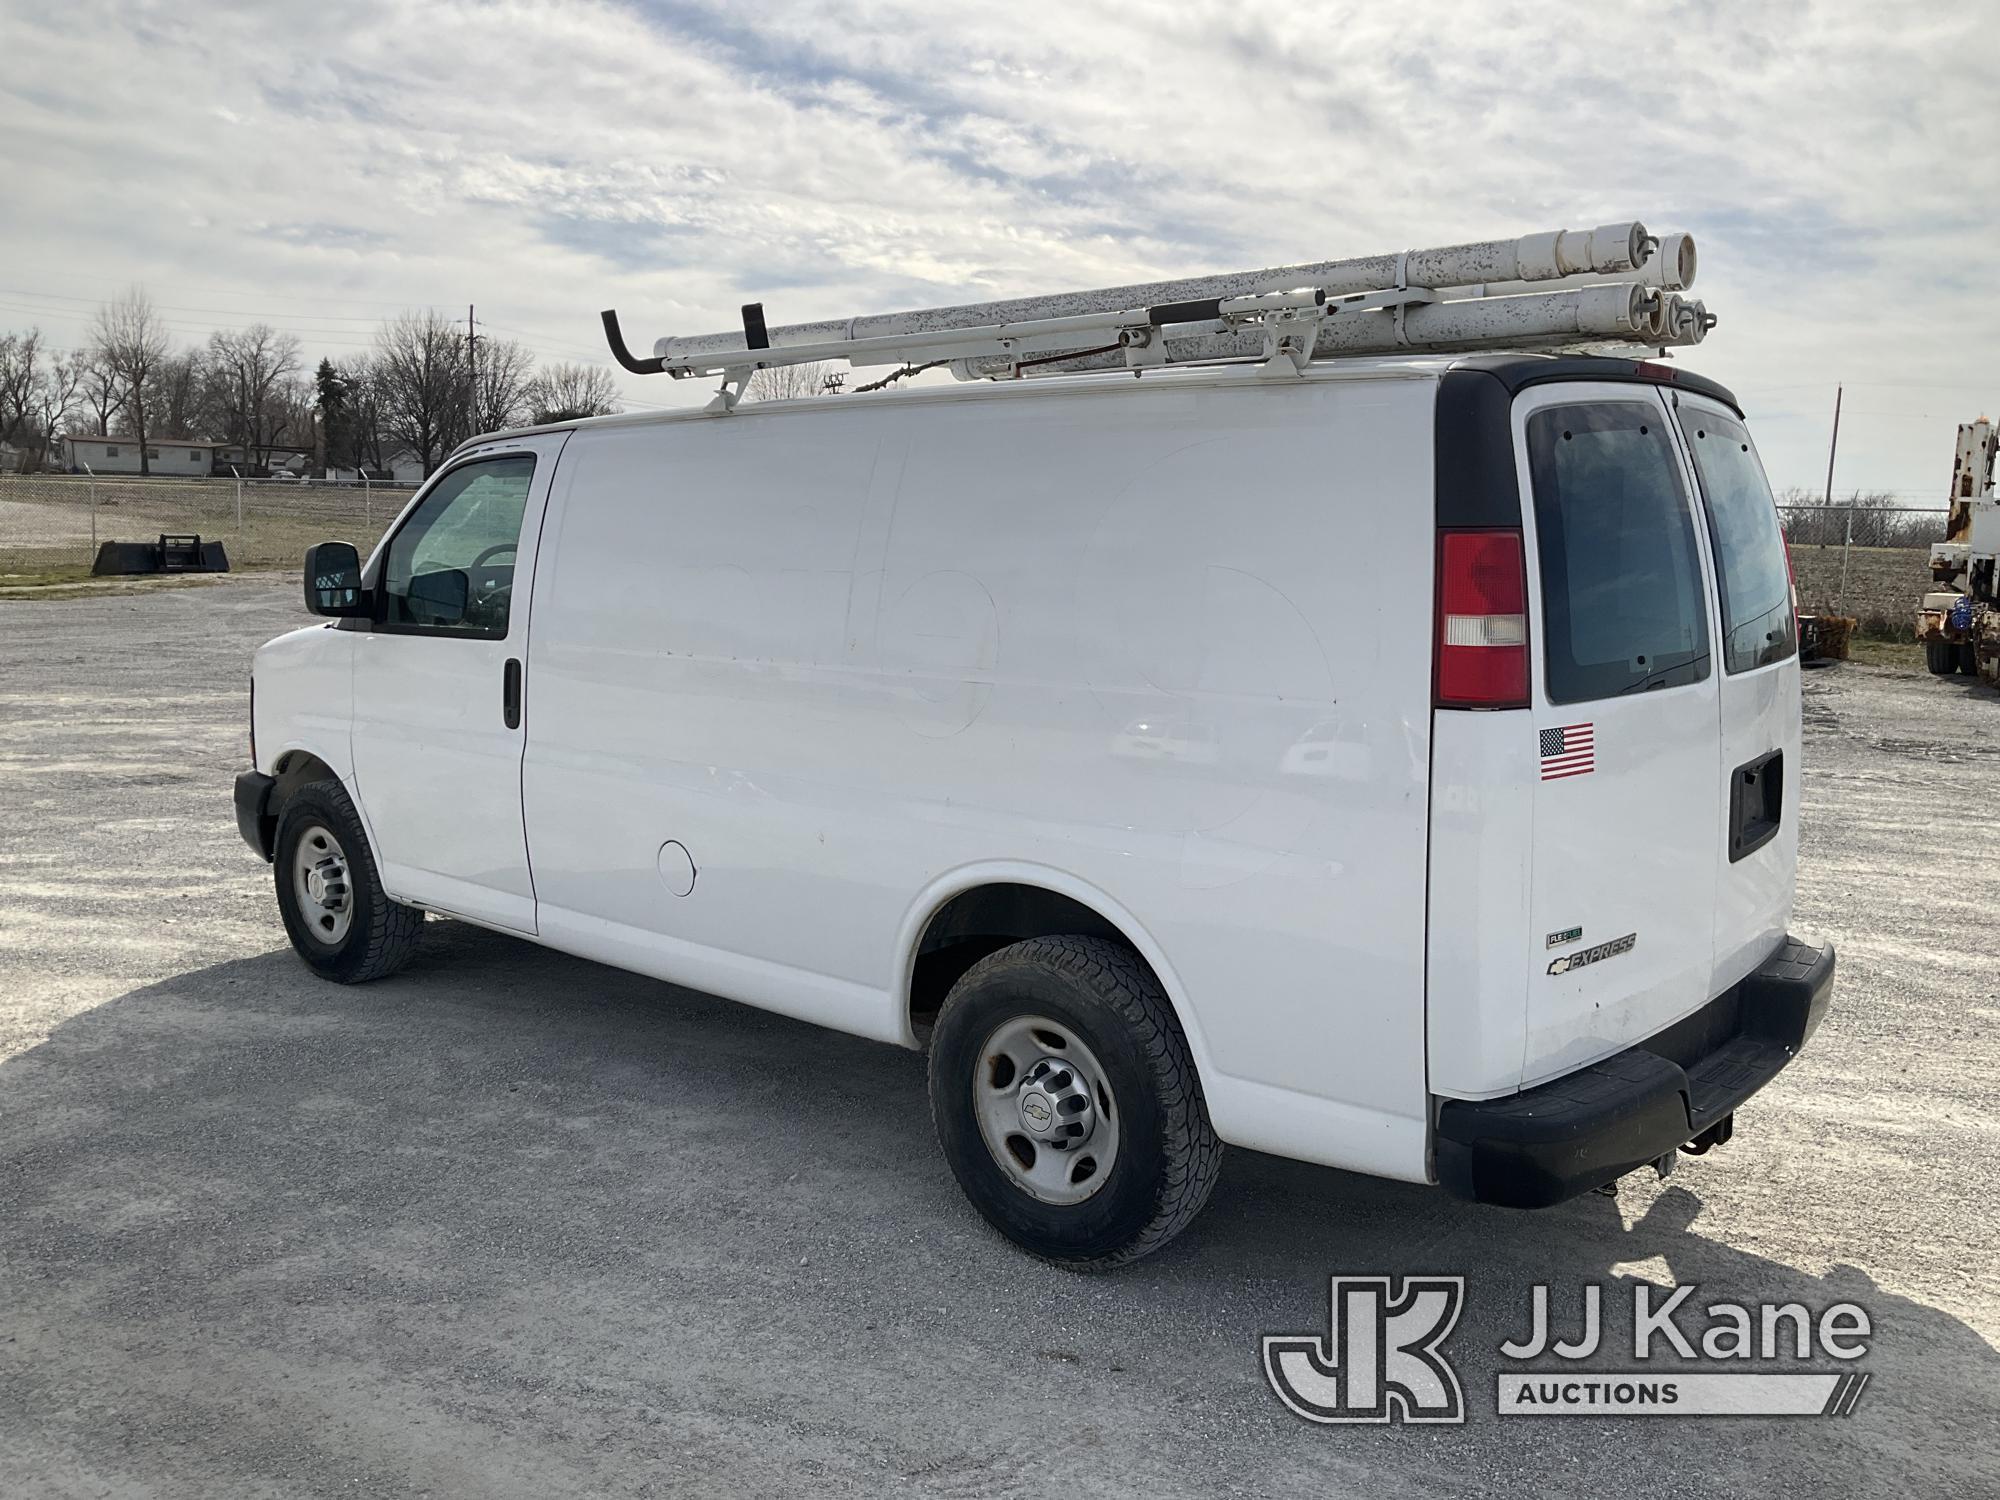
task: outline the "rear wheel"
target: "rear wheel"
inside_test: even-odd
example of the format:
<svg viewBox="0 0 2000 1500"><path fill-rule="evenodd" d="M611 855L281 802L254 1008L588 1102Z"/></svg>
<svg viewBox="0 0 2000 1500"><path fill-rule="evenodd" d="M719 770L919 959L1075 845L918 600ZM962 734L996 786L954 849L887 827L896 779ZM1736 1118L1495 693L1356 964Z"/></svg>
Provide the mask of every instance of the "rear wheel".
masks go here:
<svg viewBox="0 0 2000 1500"><path fill-rule="evenodd" d="M273 865L278 905L294 950L317 974L342 983L357 983L385 977L403 966L414 951L424 920L423 911L391 901L383 894L375 863L356 809L339 781L325 780L298 787L280 812Z"/></svg>
<svg viewBox="0 0 2000 1500"><path fill-rule="evenodd" d="M1015 1243L1052 1262L1085 1271L1113 1268L1156 1250L1186 1226L1205 1203L1219 1172L1221 1146L1211 1127L1188 1046L1157 980L1128 947L1099 937L1035 938L998 950L969 969L944 1002L933 1036L929 1071L933 1118L943 1151L963 1190L986 1220Z"/></svg>
<svg viewBox="0 0 2000 1500"><path fill-rule="evenodd" d="M1949 675L1958 670L1958 647L1953 643L1928 639L1924 644L1927 669L1934 675Z"/></svg>
<svg viewBox="0 0 2000 1500"><path fill-rule="evenodd" d="M1977 645L1969 642L1958 645L1956 649L1957 670L1960 675L1977 676L1978 670Z"/></svg>

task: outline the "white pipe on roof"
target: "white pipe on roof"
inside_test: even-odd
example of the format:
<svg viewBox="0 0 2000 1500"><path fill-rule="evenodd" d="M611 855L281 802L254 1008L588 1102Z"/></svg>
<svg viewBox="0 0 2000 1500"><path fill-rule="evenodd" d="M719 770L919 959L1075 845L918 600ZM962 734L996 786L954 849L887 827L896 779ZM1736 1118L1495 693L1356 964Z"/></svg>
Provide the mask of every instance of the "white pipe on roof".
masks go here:
<svg viewBox="0 0 2000 1500"><path fill-rule="evenodd" d="M1696 246L1692 234L1677 231L1660 237L1658 250L1640 267L1624 273L1595 273L1577 276L1566 281L1565 285L1580 285L1618 281L1671 291L1685 291L1694 284L1697 266ZM1446 296L1509 295L1546 290L1544 285L1517 279L1503 282L1475 283L1449 289Z"/></svg>
<svg viewBox="0 0 2000 1500"><path fill-rule="evenodd" d="M1537 286L1573 276L1640 271L1648 262L1654 243L1642 223L1632 221L1585 231L1562 230L1420 250L1125 286L772 327L767 331L772 347L893 336L1125 309L1215 297L1228 297L1314 287L1336 296L1403 286L1438 289L1511 281ZM745 350L745 333L737 329L713 334L663 337L654 344L655 357L679 363Z"/></svg>
<svg viewBox="0 0 2000 1500"><path fill-rule="evenodd" d="M1473 298L1411 306L1403 310L1400 325L1394 310L1328 317L1319 327L1313 353L1318 358L1360 354L1476 352L1487 349L1530 349L1597 340L1659 343L1655 330L1669 326L1663 341L1679 344L1699 342L1707 327L1692 313L1699 303L1669 314L1671 325L1663 324L1661 303L1669 294L1627 283L1604 283L1508 297ZM1167 355L1176 362L1255 357L1265 348L1262 332L1253 329L1185 338L1166 337ZM1124 367L1123 354L1107 353L1049 362L1043 368L1050 373ZM953 372L963 378L981 378L1007 372L1006 359L974 359L955 362Z"/></svg>

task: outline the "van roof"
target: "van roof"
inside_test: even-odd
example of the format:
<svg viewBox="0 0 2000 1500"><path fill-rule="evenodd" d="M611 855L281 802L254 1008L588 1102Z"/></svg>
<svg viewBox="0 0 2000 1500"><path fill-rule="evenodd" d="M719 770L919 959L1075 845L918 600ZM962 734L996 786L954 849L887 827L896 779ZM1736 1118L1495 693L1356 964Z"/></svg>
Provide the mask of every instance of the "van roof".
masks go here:
<svg viewBox="0 0 2000 1500"><path fill-rule="evenodd" d="M1674 364L1602 355L1512 352L1451 355L1389 355L1322 360L1309 366L1300 377L1309 380L1436 379L1453 370L1480 371L1494 376L1513 394L1529 386L1567 379L1671 385L1719 400L1741 415L1742 409L1732 392L1719 383ZM1006 395L1113 388L1125 370L1042 376L1025 382L976 381L868 394L868 402L911 403L1002 398ZM696 419L709 415L699 405L546 423L481 434L464 441L452 455L492 442L539 433L620 426L642 426ZM1231 384L1258 377L1256 362L1233 361L1145 370L1145 382ZM733 413L826 410L825 398L803 397L748 403Z"/></svg>

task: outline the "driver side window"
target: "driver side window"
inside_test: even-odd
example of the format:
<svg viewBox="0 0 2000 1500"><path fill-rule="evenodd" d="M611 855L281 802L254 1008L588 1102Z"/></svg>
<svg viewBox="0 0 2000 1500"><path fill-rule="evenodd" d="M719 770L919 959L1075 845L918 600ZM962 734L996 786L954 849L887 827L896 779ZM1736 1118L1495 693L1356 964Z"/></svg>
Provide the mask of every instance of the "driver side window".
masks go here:
<svg viewBox="0 0 2000 1500"><path fill-rule="evenodd" d="M377 624L399 633L421 632L491 639L506 637L522 520L535 462L533 455L514 455L466 464L447 473L394 535L386 554L378 593Z"/></svg>

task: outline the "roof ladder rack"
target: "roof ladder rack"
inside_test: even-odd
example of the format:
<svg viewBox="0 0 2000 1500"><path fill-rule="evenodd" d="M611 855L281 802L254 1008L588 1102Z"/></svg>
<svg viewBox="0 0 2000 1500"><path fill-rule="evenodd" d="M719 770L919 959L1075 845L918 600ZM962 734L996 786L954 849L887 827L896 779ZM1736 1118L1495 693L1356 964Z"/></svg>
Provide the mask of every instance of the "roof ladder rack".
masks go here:
<svg viewBox="0 0 2000 1500"><path fill-rule="evenodd" d="M1317 359L1378 353L1623 347L1650 353L1699 343L1716 321L1703 304L1680 295L1692 282L1696 254L1691 236L1653 237L1637 221L1600 227L1252 272L771 328L759 303L742 308L742 332L658 339L651 358L635 358L625 346L615 311L601 314L612 353L631 372L721 377L710 411L731 411L756 370L839 359L856 367L949 365L960 378L1013 378L1028 372L1150 368L1197 361L1253 360L1269 375L1296 375Z"/></svg>

